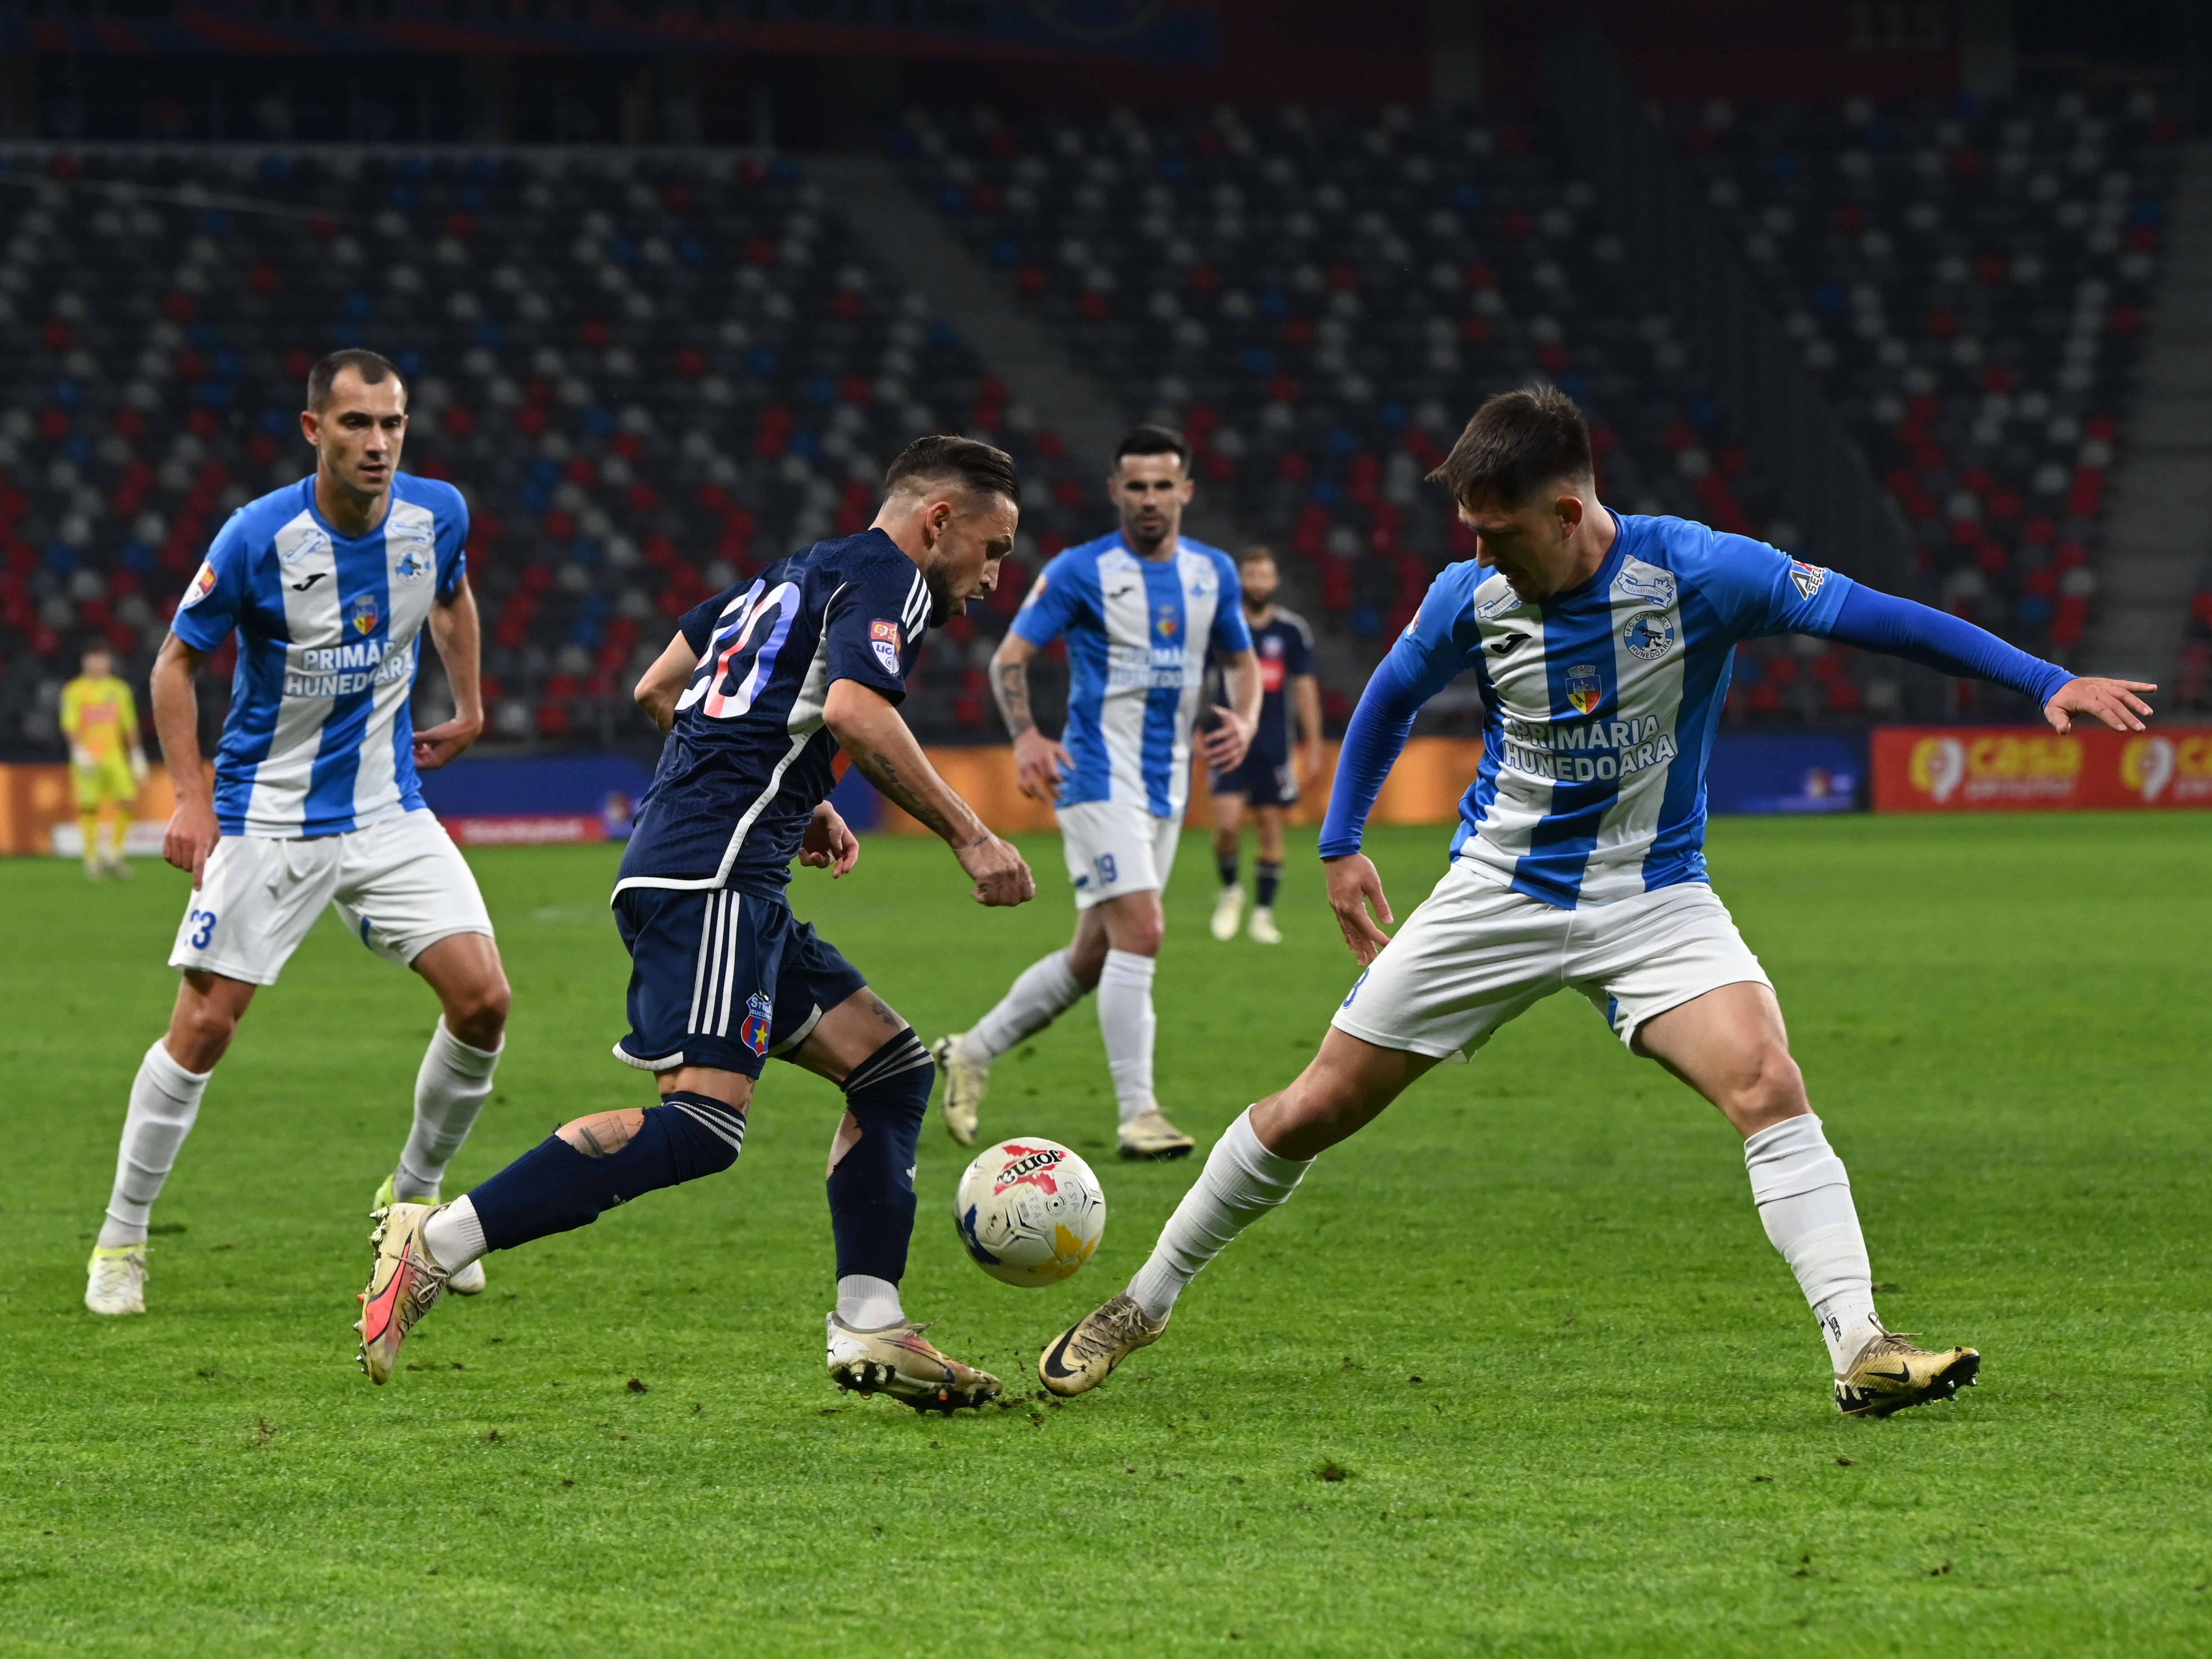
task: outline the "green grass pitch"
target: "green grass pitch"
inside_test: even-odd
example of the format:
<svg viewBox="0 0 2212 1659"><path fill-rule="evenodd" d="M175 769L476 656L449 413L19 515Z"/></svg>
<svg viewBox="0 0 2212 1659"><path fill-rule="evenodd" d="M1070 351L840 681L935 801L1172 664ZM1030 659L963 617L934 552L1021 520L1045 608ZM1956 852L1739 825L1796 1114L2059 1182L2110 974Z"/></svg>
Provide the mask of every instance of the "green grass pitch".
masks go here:
<svg viewBox="0 0 2212 1659"><path fill-rule="evenodd" d="M165 1020L182 877L144 863L134 884L89 887L58 861L0 865L1 1099L0 1273L0 1654L234 1654L2067 1653L2212 1651L2212 1480L2206 1480L2212 896L2201 817L1723 822L1711 837L1717 885L1777 981L1816 1104L1852 1171L1890 1323L1984 1350L1984 1382L1960 1401L1873 1425L1838 1419L1810 1317L1756 1223L1735 1138L1709 1107L1617 1046L1577 998L1545 1003L1467 1066L1440 1067L1197 1282L1165 1338L1097 1394L1064 1407L1035 1398L1037 1346L1127 1279L1196 1168L1115 1164L1100 1043L1088 1004L1000 1066L985 1127L1057 1136L1096 1156L1111 1210L1096 1264L1053 1291L1003 1288L966 1265L948 1221L961 1156L932 1121L908 1300L947 1347L1006 1376L1014 1403L949 1421L837 1394L821 1369L831 1258L820 1179L838 1097L787 1066L770 1070L737 1170L489 1263L490 1292L434 1312L380 1391L352 1360L369 1195L398 1147L432 1000L326 921L248 1018L160 1208L149 1317L100 1322L79 1303L131 1070ZM611 848L493 851L477 859L516 991L508 1060L448 1191L482 1177L575 1113L643 1101L642 1081L611 1060L627 966L605 909ZM1187 840L1158 987L1163 1101L1206 1140L1310 1055L1352 975L1308 857L1292 861L1279 950L1207 939L1209 857ZM799 872L795 899L928 1039L972 1018L1070 923L1053 842L1028 844L1048 896L1020 913L979 912L940 847L876 838L847 881ZM1441 870L1443 831L1383 831L1375 848L1401 915Z"/></svg>

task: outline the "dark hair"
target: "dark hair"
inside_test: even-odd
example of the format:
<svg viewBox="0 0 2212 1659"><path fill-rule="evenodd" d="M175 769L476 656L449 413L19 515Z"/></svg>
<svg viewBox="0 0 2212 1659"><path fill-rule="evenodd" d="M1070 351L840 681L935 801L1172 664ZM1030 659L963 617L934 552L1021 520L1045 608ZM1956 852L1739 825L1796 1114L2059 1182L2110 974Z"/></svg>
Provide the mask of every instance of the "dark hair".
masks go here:
<svg viewBox="0 0 2212 1659"><path fill-rule="evenodd" d="M331 399L333 383L339 374L349 368L356 370L365 386L381 383L387 376L400 380L404 390L405 383L394 364L380 354L361 348L349 348L330 354L317 362L310 371L307 384L307 407L317 413L327 407Z"/></svg>
<svg viewBox="0 0 2212 1659"><path fill-rule="evenodd" d="M1500 393L1486 401L1468 422L1443 461L1427 477L1448 486L1455 501L1468 504L1487 498L1516 507L1546 486L1561 480L1590 477L1593 469L1591 441L1583 416L1573 400L1555 388L1547 386Z"/></svg>
<svg viewBox="0 0 2212 1659"><path fill-rule="evenodd" d="M1192 453L1190 445L1180 433L1156 423L1143 423L1131 428L1121 439L1114 452L1113 463L1116 470L1125 456L1174 453L1186 476L1189 473Z"/></svg>
<svg viewBox="0 0 2212 1659"><path fill-rule="evenodd" d="M1271 548L1264 544L1253 544L1246 547L1239 555L1237 562L1239 568L1247 564L1265 561L1272 564L1276 562L1275 556Z"/></svg>
<svg viewBox="0 0 2212 1659"><path fill-rule="evenodd" d="M956 483L962 489L978 495L1003 496L1018 508L1021 489L1016 466L1008 453L981 441L951 434L932 434L910 442L892 462L885 475L885 494L896 494L902 489L923 489L933 483Z"/></svg>

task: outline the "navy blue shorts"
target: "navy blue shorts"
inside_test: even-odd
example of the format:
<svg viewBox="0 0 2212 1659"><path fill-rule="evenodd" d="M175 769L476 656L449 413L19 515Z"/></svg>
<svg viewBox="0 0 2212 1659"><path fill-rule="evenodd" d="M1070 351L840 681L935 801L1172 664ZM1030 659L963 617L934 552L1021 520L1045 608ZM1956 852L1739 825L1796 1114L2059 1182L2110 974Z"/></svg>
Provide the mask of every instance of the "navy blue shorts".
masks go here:
<svg viewBox="0 0 2212 1659"><path fill-rule="evenodd" d="M614 905L619 933L634 961L626 1003L630 1030L614 1048L615 1057L637 1068L659 1073L682 1066L702 1066L758 1078L767 1057L795 1050L823 1016L866 985L865 978L808 924L796 920L783 901L736 891L631 888L618 893Z"/></svg>
<svg viewBox="0 0 2212 1659"><path fill-rule="evenodd" d="M1215 795L1243 795L1252 806L1288 806L1300 797L1294 769L1289 762L1274 760L1249 752L1236 771L1212 774L1209 786Z"/></svg>

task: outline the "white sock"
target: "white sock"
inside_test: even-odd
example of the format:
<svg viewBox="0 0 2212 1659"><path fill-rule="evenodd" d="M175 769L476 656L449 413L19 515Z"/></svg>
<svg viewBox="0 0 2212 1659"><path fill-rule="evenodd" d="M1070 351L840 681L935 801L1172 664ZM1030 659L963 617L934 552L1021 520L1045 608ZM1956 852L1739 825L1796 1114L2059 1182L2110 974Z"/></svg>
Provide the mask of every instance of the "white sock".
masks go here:
<svg viewBox="0 0 2212 1659"><path fill-rule="evenodd" d="M1745 1147L1746 1164L1763 1224L1772 1243L1790 1266L1815 1316L1837 1373L1842 1373L1880 1328L1875 1321L1869 1256L1856 1212L1844 1166L1827 1144L1818 1116L1808 1114L1787 1120L1747 1139Z"/></svg>
<svg viewBox="0 0 2212 1659"><path fill-rule="evenodd" d="M985 1065L1048 1024L1081 999L1084 993L1064 949L1046 956L1024 970L999 1004L959 1040L958 1056L967 1064Z"/></svg>
<svg viewBox="0 0 2212 1659"><path fill-rule="evenodd" d="M422 1237L434 1260L450 1274L460 1270L488 1252L481 1222L468 1196L464 1195L434 1212L423 1228Z"/></svg>
<svg viewBox="0 0 2212 1659"><path fill-rule="evenodd" d="M856 1273L838 1278L836 1317L849 1328L858 1331L875 1331L905 1322L898 1285L872 1275Z"/></svg>
<svg viewBox="0 0 2212 1659"><path fill-rule="evenodd" d="M157 1197L196 1117L210 1073L191 1073L173 1060L160 1039L145 1054L132 1085L111 1197L97 1242L103 1249L143 1243L147 1239L150 1206Z"/></svg>
<svg viewBox="0 0 2212 1659"><path fill-rule="evenodd" d="M501 1049L483 1051L460 1042L439 1019L419 1071L416 1085L413 1125L394 1173L394 1196L409 1202L426 1200L436 1194L447 1164L463 1144L490 1093Z"/></svg>
<svg viewBox="0 0 2212 1659"><path fill-rule="evenodd" d="M1165 1317L1185 1285L1250 1223L1291 1196L1313 1163L1283 1158L1267 1151L1253 1129L1249 1108L1228 1127L1211 1152L1200 1177L1170 1217L1148 1260L1127 1289L1153 1324Z"/></svg>
<svg viewBox="0 0 2212 1659"><path fill-rule="evenodd" d="M1157 961L1152 957L1109 949L1097 988L1097 1011L1121 1121L1125 1122L1158 1109L1153 1091L1153 1060L1157 1021L1151 994Z"/></svg>

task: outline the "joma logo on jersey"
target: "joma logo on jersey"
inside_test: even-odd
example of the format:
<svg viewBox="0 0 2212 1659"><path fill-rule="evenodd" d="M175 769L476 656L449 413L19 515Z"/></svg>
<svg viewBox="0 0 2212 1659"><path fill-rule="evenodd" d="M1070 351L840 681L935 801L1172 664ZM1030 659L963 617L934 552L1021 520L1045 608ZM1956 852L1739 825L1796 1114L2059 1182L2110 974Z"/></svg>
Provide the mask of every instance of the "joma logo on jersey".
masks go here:
<svg viewBox="0 0 2212 1659"><path fill-rule="evenodd" d="M1594 712L1602 699L1603 687L1595 664L1571 665L1568 669L1565 689L1568 703L1578 712L1586 715Z"/></svg>
<svg viewBox="0 0 2212 1659"><path fill-rule="evenodd" d="M364 593L358 595L349 604L347 613L348 620L356 632L365 635L374 631L380 621L380 607L374 595Z"/></svg>

